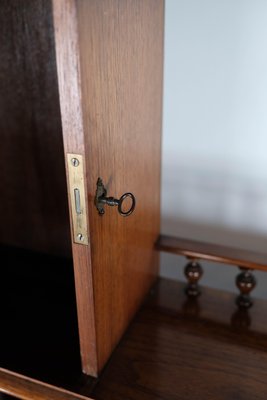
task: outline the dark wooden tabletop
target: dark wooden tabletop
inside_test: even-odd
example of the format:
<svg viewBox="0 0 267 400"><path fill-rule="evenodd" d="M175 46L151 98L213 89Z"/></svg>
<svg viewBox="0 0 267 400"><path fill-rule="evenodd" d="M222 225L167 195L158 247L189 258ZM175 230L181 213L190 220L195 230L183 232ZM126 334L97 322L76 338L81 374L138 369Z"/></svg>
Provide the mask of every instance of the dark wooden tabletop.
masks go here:
<svg viewBox="0 0 267 400"><path fill-rule="evenodd" d="M267 302L255 298L253 307L246 311L239 311L235 303L235 294L205 288L201 290L202 294L196 299L189 299L184 293L184 283L161 279L148 296L144 304L137 314L98 380L81 375L73 277L71 261L58 259L23 251L1 248L1 258L6 268L1 270L1 338L0 345L1 367L60 388L79 398L83 396L97 400L193 400L265 400L267 396ZM45 399L46 386L42 386L42 397L39 392L32 398ZM35 382L30 382L32 391L35 386ZM12 388L12 381L7 384Z"/></svg>
<svg viewBox="0 0 267 400"><path fill-rule="evenodd" d="M266 319L267 303L258 299L249 311L239 311L234 303L235 295L210 289L203 289L202 294L198 299L188 300L183 291L183 284L162 279L145 306L141 310L119 346L91 396L98 400L152 400L157 399L176 400L212 400L254 400L267 398L267 330Z"/></svg>

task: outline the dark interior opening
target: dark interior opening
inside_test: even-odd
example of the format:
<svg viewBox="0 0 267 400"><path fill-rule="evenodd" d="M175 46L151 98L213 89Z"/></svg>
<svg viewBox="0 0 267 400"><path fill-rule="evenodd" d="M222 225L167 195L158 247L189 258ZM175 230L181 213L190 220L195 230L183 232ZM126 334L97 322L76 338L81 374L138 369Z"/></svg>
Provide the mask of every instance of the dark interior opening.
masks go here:
<svg viewBox="0 0 267 400"><path fill-rule="evenodd" d="M49 382L58 382L63 374L65 380L69 370L80 372L79 344L69 223L66 180L55 56L51 2L46 0L2 0L0 4L0 28L1 46L0 69L0 179L1 185L0 208L0 246L1 264L0 297L1 319L0 366L14 371L45 380L49 376Z"/></svg>

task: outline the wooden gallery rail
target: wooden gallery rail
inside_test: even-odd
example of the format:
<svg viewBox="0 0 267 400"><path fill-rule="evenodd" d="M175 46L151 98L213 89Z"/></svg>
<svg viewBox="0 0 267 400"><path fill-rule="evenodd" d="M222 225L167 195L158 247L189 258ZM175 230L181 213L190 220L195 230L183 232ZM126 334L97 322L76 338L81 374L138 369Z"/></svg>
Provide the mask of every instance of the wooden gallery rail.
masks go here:
<svg viewBox="0 0 267 400"><path fill-rule="evenodd" d="M198 296L200 293L198 282L203 274L203 270L198 260L204 260L237 266L241 271L236 278L236 285L239 289L240 293L236 301L239 307L249 308L252 304L250 293L254 288L256 284L256 280L251 270L260 270L267 271L267 255L247 250L236 249L230 247L190 240L164 235L160 235L156 245L157 250L184 256L189 260L185 267L185 275L188 281L186 292L189 296Z"/></svg>

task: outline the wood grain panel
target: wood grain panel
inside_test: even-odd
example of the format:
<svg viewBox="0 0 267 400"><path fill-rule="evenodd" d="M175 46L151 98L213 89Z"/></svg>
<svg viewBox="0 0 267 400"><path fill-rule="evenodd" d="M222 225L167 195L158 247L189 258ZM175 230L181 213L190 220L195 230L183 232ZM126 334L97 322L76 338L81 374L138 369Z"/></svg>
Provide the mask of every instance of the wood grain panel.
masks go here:
<svg viewBox="0 0 267 400"><path fill-rule="evenodd" d="M67 153L80 154L83 158L84 166L86 175L91 172L87 170L87 160L84 143L84 130L82 114L81 85L78 28L76 4L75 0L53 0L53 11L55 35L56 53L59 88L64 145L66 168L67 166ZM75 280L77 306L82 367L84 372L90 375L95 376L98 370L95 323L94 292L93 284L91 262L91 247L77 244L72 239L72 246ZM68 184L68 191L69 207L71 210L71 203L69 183ZM87 187L85 187L85 197L87 198ZM73 227L71 224L72 238L73 236ZM88 211L86 213L88 217Z"/></svg>
<svg viewBox="0 0 267 400"><path fill-rule="evenodd" d="M160 153L161 133L163 42L163 0L91 0L63 1L53 0L61 107L65 147L65 152L79 153L85 156L89 214L90 247L73 245L79 320L84 371L95 374L102 368L140 304L157 273L158 267L158 258L153 246L159 232ZM137 202L136 211L128 218L121 218L115 209L108 209L103 217L99 216L93 203L98 176L102 177L108 189L108 195L119 196L128 190L134 193ZM96 326L97 362L94 356L92 333ZM94 310L91 309L94 299Z"/></svg>
<svg viewBox="0 0 267 400"><path fill-rule="evenodd" d="M96 323L99 368L102 368L131 320L157 274L158 266L157 256L153 250L153 244L159 232L160 200L160 163L163 43L163 0L110 0L94 1L78 0L77 4L82 86L83 111L86 155L89 172L87 176L89 200L89 208ZM98 177L101 177L108 190L108 195L117 197L130 190L136 197L136 210L129 218L120 217L115 208L108 208L104 216L99 217L93 202Z"/></svg>
<svg viewBox="0 0 267 400"><path fill-rule="evenodd" d="M0 47L1 51L0 64L0 128L1 134L0 157L0 175L1 189L0 212L0 242L56 254L71 255L71 249L64 158L55 57L51 2L46 0L2 0L0 4Z"/></svg>
<svg viewBox="0 0 267 400"><path fill-rule="evenodd" d="M266 370L267 356L266 301L256 299L253 307L249 310L240 310L235 306L235 294L204 288L199 299L188 299L184 292L184 285L180 282L161 280L136 318L114 354L111 362L107 367L91 395L95 400L156 400L190 400L194 399L205 400L265 400L267 391Z"/></svg>
<svg viewBox="0 0 267 400"><path fill-rule="evenodd" d="M156 248L161 251L169 252L175 254L195 259L201 259L247 268L267 271L267 255L262 253L252 251L244 249L238 249L220 245L185 239L164 235L160 235L156 244Z"/></svg>

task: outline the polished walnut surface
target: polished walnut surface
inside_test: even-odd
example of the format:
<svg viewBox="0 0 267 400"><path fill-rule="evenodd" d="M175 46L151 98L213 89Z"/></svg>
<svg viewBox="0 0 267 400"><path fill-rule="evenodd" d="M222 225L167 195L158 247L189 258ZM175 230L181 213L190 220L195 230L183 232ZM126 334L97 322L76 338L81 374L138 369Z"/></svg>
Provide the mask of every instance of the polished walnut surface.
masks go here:
<svg viewBox="0 0 267 400"><path fill-rule="evenodd" d="M238 400L265 399L267 394L266 366L267 362L267 327L266 323L267 301L255 299L252 309L241 311L235 305L235 294L205 288L201 290L202 294L196 299L188 299L184 292L185 283L161 279L151 292L110 359L99 379L94 379L81 374L80 368L77 317L75 307L74 285L71 260L63 259L12 249L12 257L8 248L1 248L1 259L6 261L6 271L2 273L1 308L1 367L55 386L59 388L58 397L67 390L78 398L82 396L99 400L109 400L195 399ZM0 370L0 390L9 386L9 393L13 395L18 383L20 392L25 394L25 399L47 399L46 386L39 387L33 382L30 386L31 392L29 396L29 381L6 375ZM7 260L17 261L17 266L23 265L23 274L11 264L7 264Z"/></svg>
<svg viewBox="0 0 267 400"><path fill-rule="evenodd" d="M194 399L205 400L211 399L222 400L240 399L238 400L265 399L267 394L266 366L267 360L267 338L266 317L267 305L265 301L257 300L250 311L239 311L235 304L235 296L229 293L203 288L200 298L190 300L183 293L183 284L166 280L161 280L131 326L102 376L92 395L96 399L114 400L127 399L135 400L169 399L190 400Z"/></svg>

